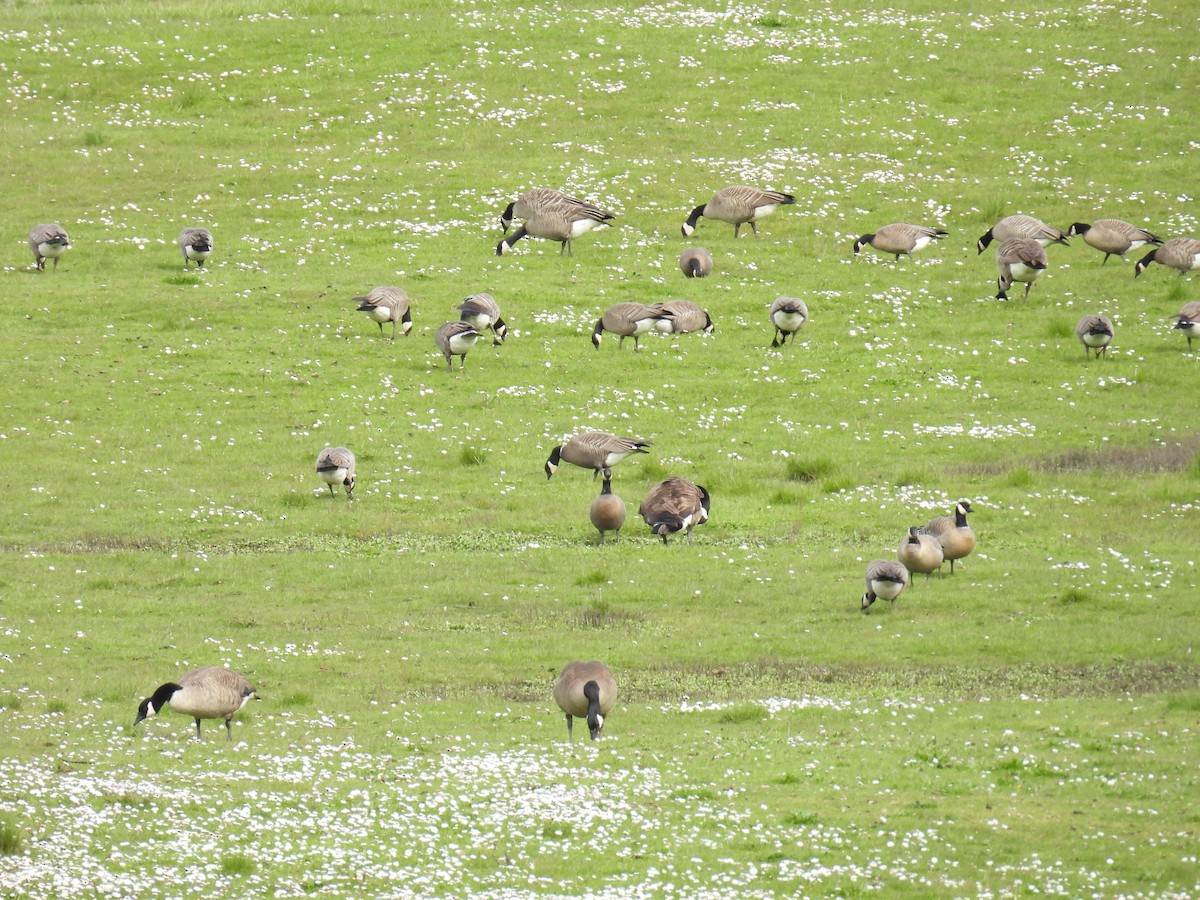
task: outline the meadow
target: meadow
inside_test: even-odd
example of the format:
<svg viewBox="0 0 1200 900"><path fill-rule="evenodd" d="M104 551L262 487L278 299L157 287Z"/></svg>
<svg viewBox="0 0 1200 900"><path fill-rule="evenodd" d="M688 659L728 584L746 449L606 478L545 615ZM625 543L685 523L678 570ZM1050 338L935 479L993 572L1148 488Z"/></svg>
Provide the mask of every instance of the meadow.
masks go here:
<svg viewBox="0 0 1200 900"><path fill-rule="evenodd" d="M1080 239L1049 248L1050 267L1026 300L997 301L993 256L974 244L1002 215L1027 212L1061 228L1111 215L1168 237L1199 237L1195 84L1200 83L1194 10L1182 4L916 2L862 8L833 4L374 2L4 2L1 23L3 215L0 219L0 462L6 497L0 540L0 897L243 897L1187 897L1200 895L1200 667L1195 660L1200 439L1190 408L1200 364L1168 317L1200 295L1195 275L1103 257ZM980 544L952 575L914 581L896 603L860 612L865 564L965 497ZM568 464L548 481L542 467L555 443L590 428L651 440L652 451L613 470L630 515L619 541L599 544L586 512L600 485ZM234 740L169 711L133 728L137 704L160 684L204 664L243 672L262 695L234 720ZM572 257L533 237L496 256L503 207L530 186L556 187L615 211L615 225L576 240ZM639 352L588 339L607 305L680 298L701 303L717 323L713 335L647 335ZM622 690L601 742L567 734L549 688L573 658L606 660ZM687 476L712 492L710 522L664 547L634 514L647 489L666 475ZM486 338L448 372L432 335L476 291L496 296L511 332L499 348ZM796 195L750 234L706 218L686 241L679 226L719 188L740 182ZM856 238L892 221L941 226L948 238L908 259L851 250ZM352 300L389 283L412 296L414 329L392 343ZM359 456L355 499L331 494L312 469L318 450L339 443ZM781 294L805 298L813 318L795 342L773 351L767 308ZM37 222L62 223L73 244L58 266L35 271L26 236ZM1072 328L1093 311L1116 321L1111 358L1088 362ZM215 251L204 269L185 269L174 239L196 223L214 231ZM713 251L713 275L685 281L675 260L693 244Z"/></svg>

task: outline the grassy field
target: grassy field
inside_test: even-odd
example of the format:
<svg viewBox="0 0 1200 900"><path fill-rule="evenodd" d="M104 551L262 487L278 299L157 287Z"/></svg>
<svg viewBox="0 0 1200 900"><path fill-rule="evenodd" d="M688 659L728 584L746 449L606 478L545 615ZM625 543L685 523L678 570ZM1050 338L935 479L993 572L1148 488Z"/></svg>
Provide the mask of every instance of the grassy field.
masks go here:
<svg viewBox="0 0 1200 900"><path fill-rule="evenodd" d="M7 500L0 545L0 897L463 897L1186 897L1200 894L1197 622L1200 436L1189 408L1200 364L1168 317L1199 296L1195 276L1103 258L1080 239L1049 248L1050 268L1024 300L996 301L995 262L974 243L1001 216L1024 211L1062 228L1112 215L1167 237L1197 237L1196 29L1190 6L898 2L887 7L452 3L4 3L0 26L4 216L0 239L0 454ZM895 605L859 612L865 563L967 497L980 545L953 575L914 582ZM619 542L599 545L586 513L599 484L569 464L548 482L542 467L554 444L587 427L651 440L653 452L617 466L612 484L631 512ZM227 665L250 677L262 697L234 721L234 741L170 712L132 728L139 700L199 665ZM498 258L502 208L529 186L557 187L615 211L616 225L576 240L572 257L533 237ZM607 660L623 692L602 741L569 743L549 686L571 658ZM715 334L644 337L641 352L588 338L607 305L682 297L705 306ZM669 474L693 478L713 495L710 523L664 547L634 514L648 487ZM448 372L432 334L474 291L492 292L512 330L503 347L485 340ZM706 218L687 241L679 229L691 209L736 182L795 194L751 236ZM851 252L857 236L906 220L948 229L948 238L911 259ZM352 301L378 284L400 284L413 298L413 332L391 343ZM331 495L312 470L319 449L347 444L360 460L354 500ZM780 294L805 298L813 319L795 343L773 351L766 309ZM37 222L62 223L73 245L57 268L35 271L26 236ZM1088 363L1072 328L1092 311L1117 322L1111 359ZM174 239L193 223L213 229L216 250L204 270L185 270ZM692 244L713 251L714 275L685 281L675 261Z"/></svg>

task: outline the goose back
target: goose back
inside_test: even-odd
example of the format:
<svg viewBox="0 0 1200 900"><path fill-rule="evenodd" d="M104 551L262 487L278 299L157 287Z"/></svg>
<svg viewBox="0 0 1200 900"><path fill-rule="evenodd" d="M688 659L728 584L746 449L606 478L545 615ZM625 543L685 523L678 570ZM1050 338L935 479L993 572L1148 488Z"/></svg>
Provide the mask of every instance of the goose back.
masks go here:
<svg viewBox="0 0 1200 900"><path fill-rule="evenodd" d="M58 266L59 259L71 246L67 233L60 224L38 224L31 230L29 238L29 245L35 260L36 269L45 270L45 260L49 258L54 260L54 269Z"/></svg>
<svg viewBox="0 0 1200 900"><path fill-rule="evenodd" d="M866 590L862 597L861 608L865 613L878 598L894 602L908 584L908 573L904 565L894 560L874 559L868 563L865 575Z"/></svg>
<svg viewBox="0 0 1200 900"><path fill-rule="evenodd" d="M446 361L448 369L452 369L452 358L457 355L460 359L460 368L465 367L465 357L474 345L480 334L470 323L460 320L444 322L437 330L435 337L436 345L443 355Z"/></svg>
<svg viewBox="0 0 1200 900"><path fill-rule="evenodd" d="M382 336L384 323L390 322L392 326L392 338L394 342L398 328L407 336L412 327L411 306L409 297L403 289L393 286L378 286L373 288L364 296L354 297L352 301L357 304L356 310L365 313L378 324Z"/></svg>
<svg viewBox="0 0 1200 900"><path fill-rule="evenodd" d="M778 347L785 343L789 335L794 339L796 334L805 327L809 319L809 311L806 303L802 299L790 297L779 297L771 305L769 317L774 329L772 348Z"/></svg>
<svg viewBox="0 0 1200 900"><path fill-rule="evenodd" d="M320 451L316 460L316 471L329 488L331 494L335 493L334 486L340 484L345 485L347 497L351 497L356 483L356 459L354 453L344 446L331 446Z"/></svg>
<svg viewBox="0 0 1200 900"><path fill-rule="evenodd" d="M686 532L688 542L692 544L692 529L708 520L710 505L710 497L706 489L684 478L672 476L660 482L652 488L640 505L638 512L655 535L659 536L666 545L669 535L682 530Z"/></svg>

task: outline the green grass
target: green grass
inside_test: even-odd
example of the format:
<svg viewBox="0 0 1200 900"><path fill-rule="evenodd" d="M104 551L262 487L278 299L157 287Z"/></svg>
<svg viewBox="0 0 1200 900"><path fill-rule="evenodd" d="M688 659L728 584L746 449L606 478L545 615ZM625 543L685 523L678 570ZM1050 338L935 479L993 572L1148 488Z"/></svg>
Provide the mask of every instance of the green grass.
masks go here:
<svg viewBox="0 0 1200 900"><path fill-rule="evenodd" d="M1198 236L1184 86L1198 82L1191 10L913 2L876 9L578 4L571 9L311 0L281 9L253 1L136 10L116 2L8 4L0 53L8 90L0 140L7 175L0 448L9 499L0 524L0 890L42 897L281 893L769 896L1186 895L1200 892L1192 847L1198 578L1194 564L1200 437L1178 400L1194 393L1199 361L1166 318L1193 297L1195 277L1109 260L1074 238L1025 301L995 302L995 264L974 243L1001 215L1028 211L1058 226L1118 215L1165 236ZM892 555L903 533L970 497L979 547L950 577L914 580L896 605L859 612L866 561ZM526 187L557 186L616 211L616 226L577 239L572 258L533 238L497 258L499 212ZM619 540L600 545L586 513L601 484L567 464L548 482L542 467L553 445L587 427L650 439L651 451L616 466L612 487L630 510ZM190 666L225 663L250 676L261 697L224 729L168 712L132 727L137 701ZM677 298L701 302L717 324L712 337L645 335L640 353L587 339L609 303ZM606 659L622 688L600 743L567 736L549 686L570 658ZM511 332L447 372L432 335L465 295L485 289L498 299ZM672 474L711 490L711 521L664 547L635 514L647 488ZM718 187L744 182L796 194L751 236L709 219L685 242L678 227ZM894 220L940 225L951 235L910 260L850 251L854 238ZM414 329L392 343L351 302L377 283L402 285L413 299ZM354 500L328 492L312 465L327 444L350 445L360 460ZM804 297L813 317L795 344L772 352L766 309L783 294ZM56 270L32 271L27 228L60 221L74 244ZM1118 322L1111 359L1086 364L1072 327L1092 310ZM185 270L174 240L186 224L210 226L217 246L206 268ZM692 244L714 252L713 276L685 282L675 259Z"/></svg>

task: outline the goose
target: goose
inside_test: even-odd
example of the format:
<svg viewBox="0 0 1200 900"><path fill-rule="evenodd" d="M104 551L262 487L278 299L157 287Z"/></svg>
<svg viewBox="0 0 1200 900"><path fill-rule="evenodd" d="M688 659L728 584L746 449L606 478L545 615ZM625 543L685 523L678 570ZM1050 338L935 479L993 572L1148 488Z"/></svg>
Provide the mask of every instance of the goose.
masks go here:
<svg viewBox="0 0 1200 900"><path fill-rule="evenodd" d="M1084 315L1076 325L1075 332L1085 349L1085 359L1093 349L1097 360L1101 355L1109 352L1114 333L1113 321L1108 317L1101 314Z"/></svg>
<svg viewBox="0 0 1200 900"><path fill-rule="evenodd" d="M1178 270L1181 276L1195 268L1200 268L1200 240L1185 238L1174 238L1166 242L1142 258L1135 266L1135 277L1143 273L1152 261Z"/></svg>
<svg viewBox="0 0 1200 900"><path fill-rule="evenodd" d="M378 324L382 336L384 323L391 322L393 329L391 340L395 341L398 323L403 334L407 335L412 327L412 321L409 297L402 288L388 286L377 286L369 291L365 296L352 298L357 305L357 311L364 312Z"/></svg>
<svg viewBox="0 0 1200 900"><path fill-rule="evenodd" d="M316 471L329 488L331 495L335 494L334 486L338 484L345 485L348 500L352 497L356 479L356 461L354 453L344 446L328 447L320 451L316 460Z"/></svg>
<svg viewBox="0 0 1200 900"><path fill-rule="evenodd" d="M601 493L592 502L589 509L589 517L592 524L599 532L599 544L604 544L606 531L614 531L614 540L619 539L619 532L626 519L626 507L622 499L611 491L611 479L607 477L603 480Z"/></svg>
<svg viewBox="0 0 1200 900"><path fill-rule="evenodd" d="M863 247L868 245L880 252L894 254L897 260L903 255L907 255L923 248L936 241L940 240L949 233L944 230L930 227L908 224L898 223L883 226L874 233L862 235L854 244L854 253L858 254Z"/></svg>
<svg viewBox="0 0 1200 900"><path fill-rule="evenodd" d="M435 341L438 348L446 359L448 370L452 370L452 358L456 355L460 357L460 369L465 367L465 358L467 354L474 345L480 334L469 322L460 321L448 321L439 326L435 335Z"/></svg>
<svg viewBox="0 0 1200 900"><path fill-rule="evenodd" d="M29 245L34 256L36 268L40 270L44 270L46 258L54 259L54 269L58 266L59 259L71 246L67 233L59 224L38 224L31 230L29 238Z"/></svg>
<svg viewBox="0 0 1200 900"><path fill-rule="evenodd" d="M916 526L909 528L909 534L900 542L897 553L898 559L910 573L924 573L927 581L933 571L940 571L945 557L941 542L936 538L927 534L922 534Z"/></svg>
<svg viewBox="0 0 1200 900"><path fill-rule="evenodd" d="M998 287L997 300L1008 300L1007 293L1015 281L1027 284L1023 300L1027 300L1034 281L1044 272L1048 265L1048 261L1044 248L1038 241L1028 238L1017 238L1004 241L996 250L996 263L998 271Z"/></svg>
<svg viewBox="0 0 1200 900"><path fill-rule="evenodd" d="M565 442L553 448L544 468L549 480L554 474L562 461L594 471L594 479L602 474L606 480L611 479L611 468L629 456L638 453L649 453L650 442L634 438L623 438L601 431L589 431L572 437Z"/></svg>
<svg viewBox="0 0 1200 900"><path fill-rule="evenodd" d="M201 227L187 227L181 232L178 238L178 243L187 268L189 261L196 261L198 267L202 267L213 251L213 238L211 233L208 229Z"/></svg>
<svg viewBox="0 0 1200 900"><path fill-rule="evenodd" d="M595 207L561 203L536 209L512 235L501 240L497 245L496 254L501 257L520 240L528 235L560 242L560 255L573 256L572 241L613 219L613 214Z"/></svg>
<svg viewBox="0 0 1200 900"><path fill-rule="evenodd" d="M782 346L787 340L788 335L792 336L793 343L796 334L805 327L809 319L809 312L806 303L799 298L779 297L773 303L770 309L769 317L774 329L772 348Z"/></svg>
<svg viewBox="0 0 1200 900"><path fill-rule="evenodd" d="M715 327L708 313L693 301L679 299L668 301L662 304L663 310L671 316L657 320L655 330L665 333L676 333L680 334L700 331L706 334L711 334Z"/></svg>
<svg viewBox="0 0 1200 900"><path fill-rule="evenodd" d="M713 259L710 251L704 248L695 247L684 250L679 257L680 269L687 278L703 278L711 274L713 267Z"/></svg>
<svg viewBox="0 0 1200 900"><path fill-rule="evenodd" d="M710 506L710 495L706 489L680 477L668 477L653 487L639 507L639 513L654 534L660 536L665 545L668 541L668 535L686 529L688 544L692 544L692 529L708 520Z"/></svg>
<svg viewBox="0 0 1200 900"><path fill-rule="evenodd" d="M954 561L968 556L973 550L976 543L975 533L967 523L967 514L973 511L970 501L964 499L957 502L953 517L947 516L936 517L920 528L918 532L937 538L943 548L944 559L951 561L951 575L954 571Z"/></svg>
<svg viewBox="0 0 1200 900"><path fill-rule="evenodd" d="M1188 348L1190 353L1193 338L1200 338L1200 301L1191 301L1186 303L1179 313L1171 317L1176 319L1175 329L1182 330L1188 341Z"/></svg>
<svg viewBox="0 0 1200 900"><path fill-rule="evenodd" d="M618 696L618 686L608 666L598 661L585 662L576 660L566 664L554 685L553 696L556 703L566 716L568 731L568 741L572 739L573 717L577 716L586 719L592 741L600 738L605 722L605 717L609 715Z"/></svg>
<svg viewBox="0 0 1200 900"><path fill-rule="evenodd" d="M501 317L499 305L489 293L477 293L464 298L459 305L460 320L468 323L481 333L486 329L491 329L493 333L493 345L497 346L503 343L507 334L507 325Z"/></svg>
<svg viewBox="0 0 1200 900"><path fill-rule="evenodd" d="M158 713L166 706L177 712L194 718L197 738L201 736L201 719L224 719L228 740L232 740L231 719L251 699L257 699L254 686L243 676L228 669L214 666L195 669L187 672L176 682L167 682L158 687L151 696L141 701L134 725Z"/></svg>
<svg viewBox="0 0 1200 900"><path fill-rule="evenodd" d="M689 238L694 232L698 221L702 216L730 223L734 226L734 238L738 236L741 225L748 223L757 238L756 221L774 211L779 205L795 204L795 198L789 194L738 185L721 189L705 204L695 207L682 227L682 235Z"/></svg>
<svg viewBox="0 0 1200 900"><path fill-rule="evenodd" d="M1085 243L1104 253L1103 266L1112 254L1124 259L1125 252L1148 244L1161 245L1162 240L1150 232L1123 220L1112 218L1102 218L1091 224L1077 222L1072 224L1067 231L1067 236L1082 236Z"/></svg>
<svg viewBox="0 0 1200 900"><path fill-rule="evenodd" d="M869 611L871 605L880 598L894 603L898 596L902 593L908 582L908 573L904 565L897 561L880 559L874 559L868 563L865 576L866 590L861 599L861 607L864 613Z"/></svg>
<svg viewBox="0 0 1200 900"><path fill-rule="evenodd" d="M510 202L502 214L500 220L504 235L508 232L514 218L528 219L539 211L561 205L572 206L583 209L593 210L609 218L613 217L597 206L570 196L558 190L546 188L534 188L525 192L514 201Z"/></svg>
<svg viewBox="0 0 1200 900"><path fill-rule="evenodd" d="M1034 240L1044 247L1052 243L1056 243L1069 246L1066 236L1061 230L1048 225L1035 217L1026 215L1014 215L1003 218L977 240L978 253L982 253L993 240L1002 243L1008 240L1022 238Z"/></svg>
<svg viewBox="0 0 1200 900"><path fill-rule="evenodd" d="M602 333L608 331L620 336L618 348L622 347L625 337L633 337L635 351L640 350L639 337L657 327L659 320L672 318L672 314L665 310L662 304L649 305L629 302L622 302L610 306L598 321L594 329L591 340L596 349L600 348Z"/></svg>

